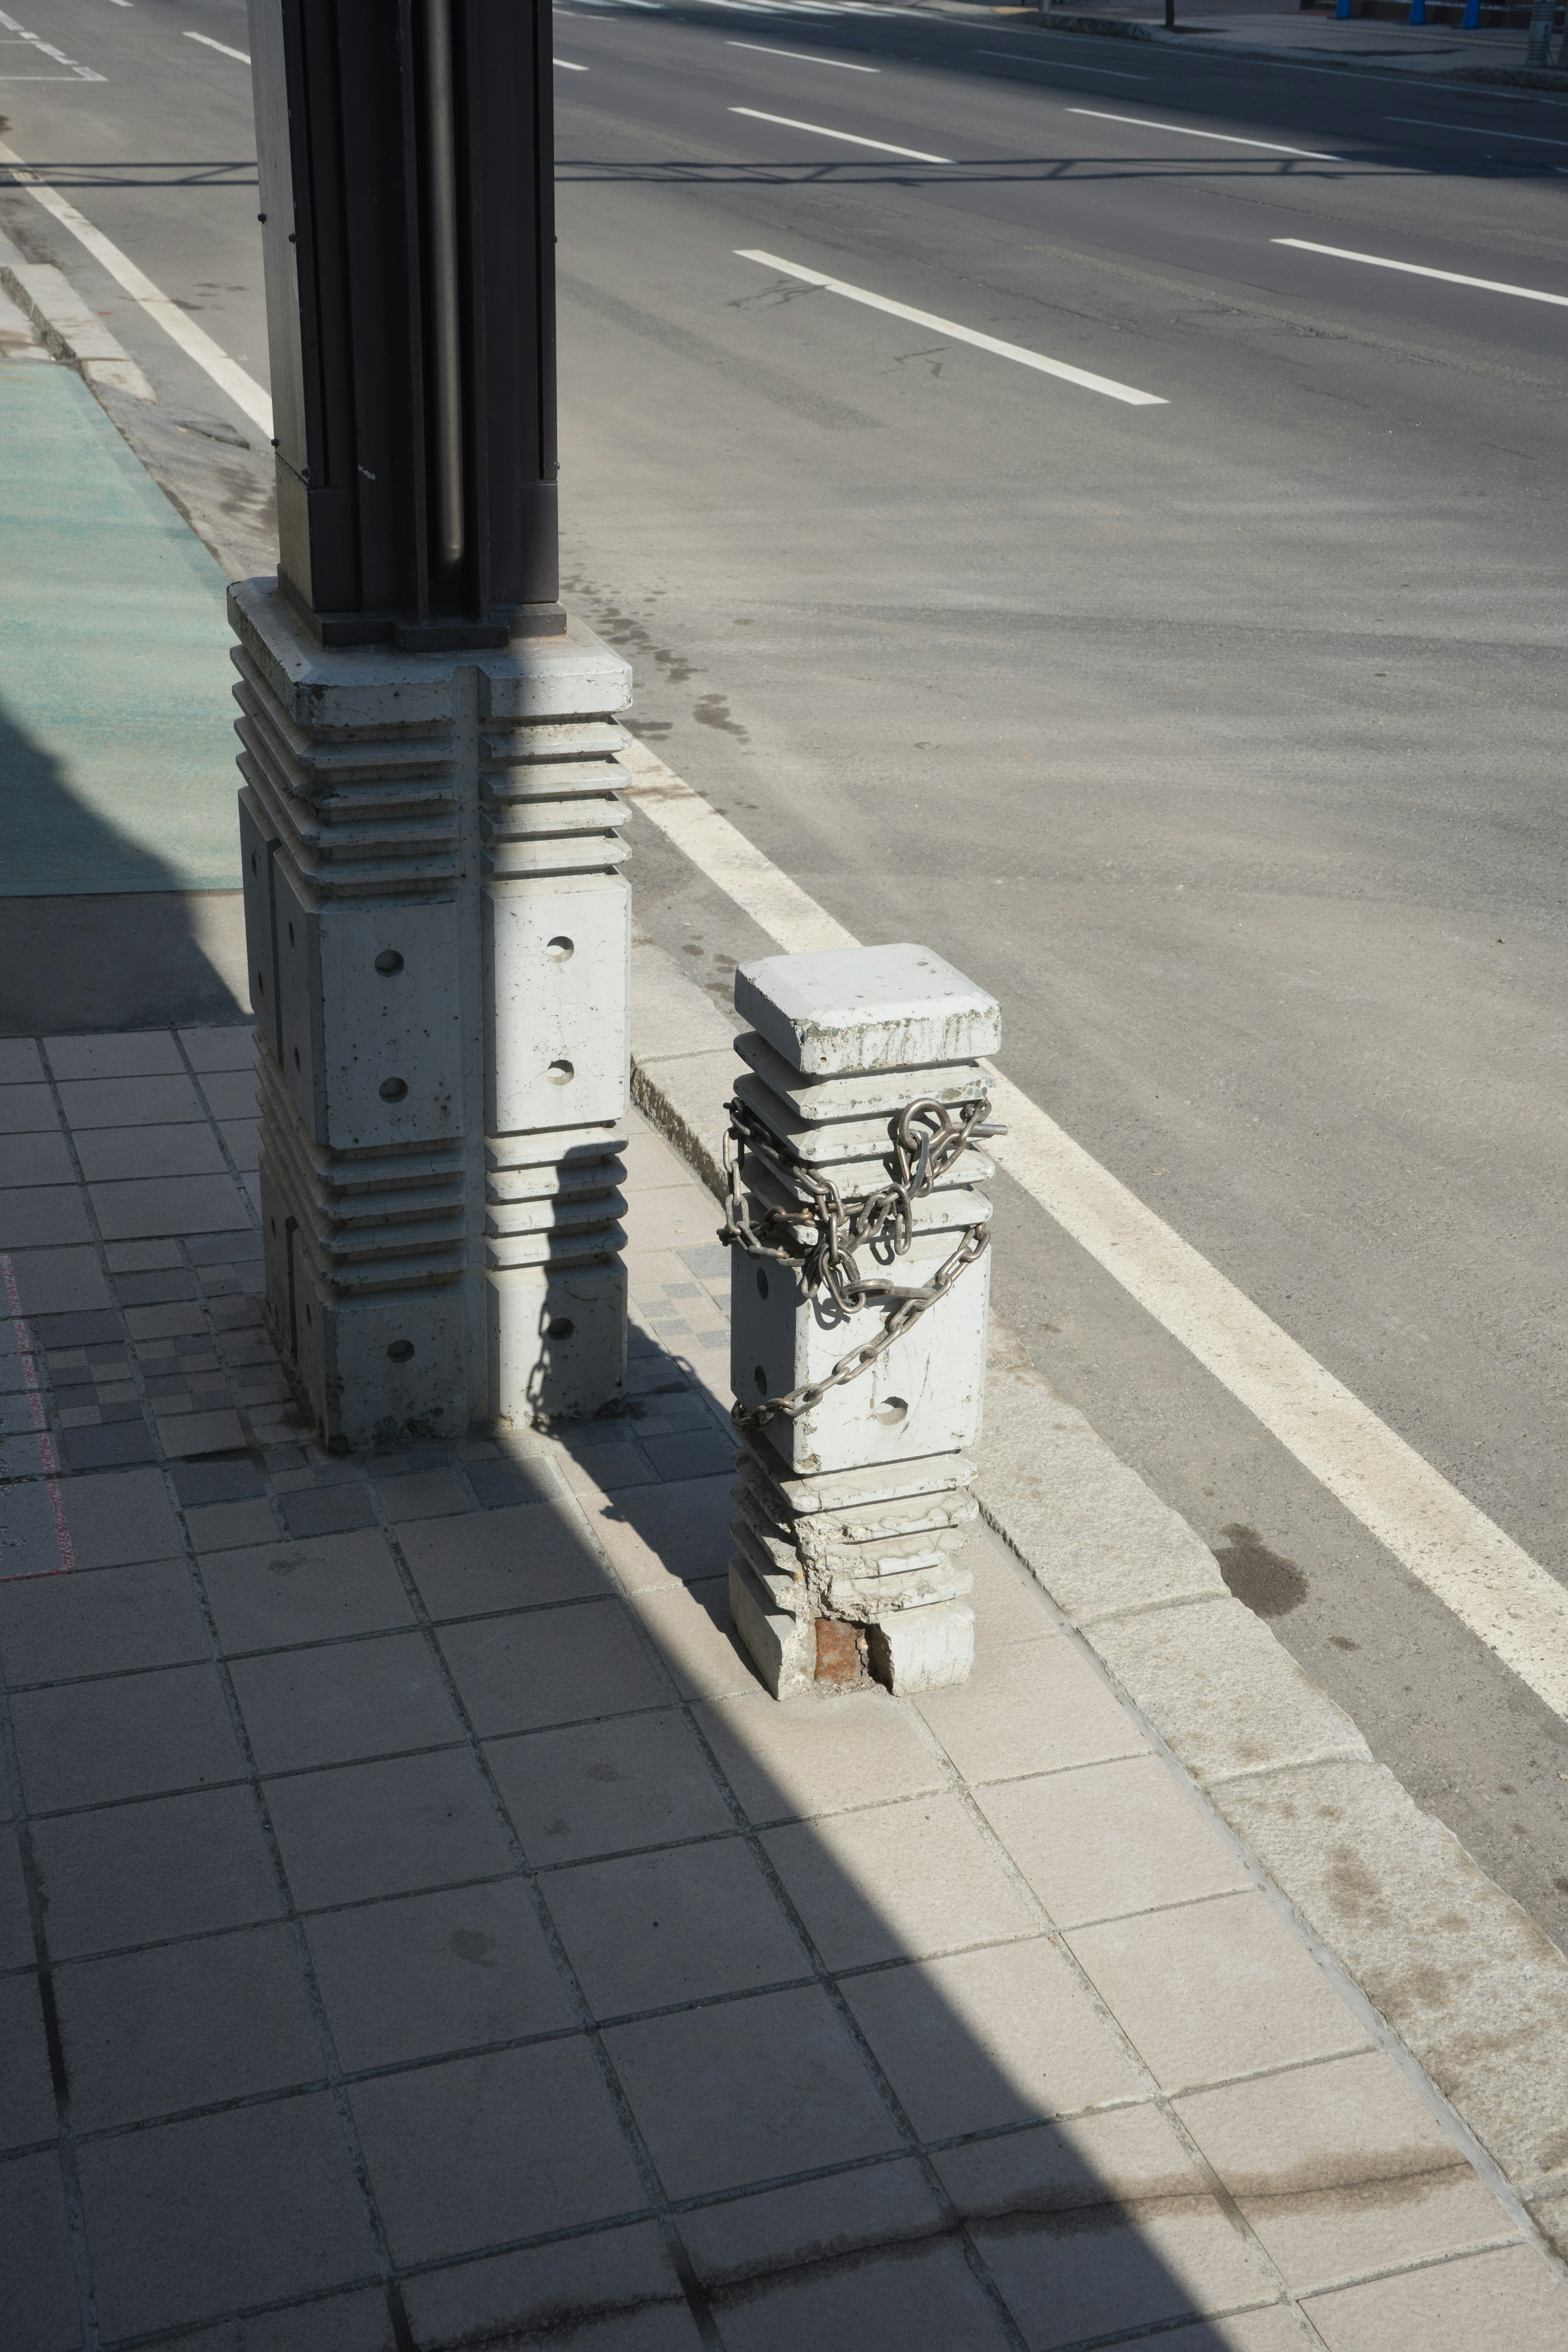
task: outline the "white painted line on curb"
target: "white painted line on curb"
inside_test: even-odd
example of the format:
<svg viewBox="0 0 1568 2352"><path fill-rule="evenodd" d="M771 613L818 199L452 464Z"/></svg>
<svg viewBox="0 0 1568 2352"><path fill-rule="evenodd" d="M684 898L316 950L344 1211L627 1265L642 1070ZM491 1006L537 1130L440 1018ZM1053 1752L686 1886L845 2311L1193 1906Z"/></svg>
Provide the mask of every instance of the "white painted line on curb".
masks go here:
<svg viewBox="0 0 1568 2352"><path fill-rule="evenodd" d="M1152 77L1093 65L1071 63L1066 60L1016 52L1003 52L978 47L973 54L1028 63L1055 69L1103 75L1108 78L1148 80Z"/></svg>
<svg viewBox="0 0 1568 2352"><path fill-rule="evenodd" d="M1480 1641L1556 1714L1568 1717L1568 1591L1011 1082L1000 1076L993 1101L1009 1132L986 1143L1000 1165ZM861 944L648 749L636 741L618 755L636 779L627 794L670 841L787 953Z"/></svg>
<svg viewBox="0 0 1568 2352"><path fill-rule="evenodd" d="M795 264L760 249L736 249L738 257L784 273L820 289L936 331L1035 370L1133 405L1169 405L1163 396L1151 394L871 292Z"/></svg>
<svg viewBox="0 0 1568 2352"><path fill-rule="evenodd" d="M1293 237L1280 237L1270 240L1278 245L1466 287L1492 291L1568 308L1567 296L1370 255Z"/></svg>
<svg viewBox="0 0 1568 2352"><path fill-rule="evenodd" d="M880 68L846 61L827 59L803 53L727 38L723 45L760 54L771 55L797 62L809 62L837 69L852 70L873 74L879 73Z"/></svg>
<svg viewBox="0 0 1568 2352"><path fill-rule="evenodd" d="M273 430L272 404L268 393L70 203L51 187L38 180L14 151L0 142L0 163L10 167L16 180L44 209L55 216L216 384L270 440Z"/></svg>
<svg viewBox="0 0 1568 2352"><path fill-rule="evenodd" d="M1339 162L1346 160L1341 156L1213 131L1079 108L1069 108L1068 112L1085 117L1148 128L1175 135L1188 136L1310 160Z"/></svg>
<svg viewBox="0 0 1568 2352"><path fill-rule="evenodd" d="M883 142L781 117L745 107L732 106L727 110L734 114L803 131L903 158L938 164L951 163L952 160Z"/></svg>
<svg viewBox="0 0 1568 2352"><path fill-rule="evenodd" d="M249 53L243 52L203 33L187 30L184 37L216 50L227 57L250 66L252 61Z"/></svg>
<svg viewBox="0 0 1568 2352"><path fill-rule="evenodd" d="M1440 122L1427 119L1416 118L1387 117L1384 121L1416 127L1426 127L1468 136L1502 139L1516 142L1545 144L1558 147L1568 146L1568 142L1544 138L1538 134L1511 133L1485 127Z"/></svg>

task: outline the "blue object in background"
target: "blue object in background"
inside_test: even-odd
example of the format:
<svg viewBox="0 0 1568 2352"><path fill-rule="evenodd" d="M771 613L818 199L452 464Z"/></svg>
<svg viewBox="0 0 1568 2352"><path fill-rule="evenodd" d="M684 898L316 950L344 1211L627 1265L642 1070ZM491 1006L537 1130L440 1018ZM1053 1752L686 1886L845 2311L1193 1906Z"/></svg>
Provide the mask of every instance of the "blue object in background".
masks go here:
<svg viewBox="0 0 1568 2352"><path fill-rule="evenodd" d="M1479 0L1468 0L1460 24L1460 29L1480 29Z"/></svg>
<svg viewBox="0 0 1568 2352"><path fill-rule="evenodd" d="M1425 26L1426 21L1426 0L1412 0L1408 20L1410 26Z"/></svg>

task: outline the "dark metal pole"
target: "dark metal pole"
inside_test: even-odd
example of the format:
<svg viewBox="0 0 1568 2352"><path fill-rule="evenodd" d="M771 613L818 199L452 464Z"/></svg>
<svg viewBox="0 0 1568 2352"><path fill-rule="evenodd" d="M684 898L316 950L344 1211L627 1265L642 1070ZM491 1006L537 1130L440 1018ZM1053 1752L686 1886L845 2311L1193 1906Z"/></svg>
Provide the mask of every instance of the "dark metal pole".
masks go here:
<svg viewBox="0 0 1568 2352"><path fill-rule="evenodd" d="M449 0L424 0L425 229L426 251L433 401L432 471L436 509L434 567L447 580L456 576L465 551L462 354L460 350L457 173L455 151L453 67Z"/></svg>

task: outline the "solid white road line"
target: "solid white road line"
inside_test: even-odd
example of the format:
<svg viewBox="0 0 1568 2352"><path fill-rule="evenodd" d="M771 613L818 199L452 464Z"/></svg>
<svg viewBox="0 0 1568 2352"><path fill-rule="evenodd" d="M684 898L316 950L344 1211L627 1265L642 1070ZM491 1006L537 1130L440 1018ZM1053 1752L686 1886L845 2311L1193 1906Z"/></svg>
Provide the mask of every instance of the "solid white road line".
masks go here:
<svg viewBox="0 0 1568 2352"><path fill-rule="evenodd" d="M272 405L268 393L214 341L58 191L41 183L14 151L0 142L0 163L11 167L17 182L76 238L270 440L273 430Z"/></svg>
<svg viewBox="0 0 1568 2352"><path fill-rule="evenodd" d="M243 52L203 33L187 30L184 37L209 47L227 57L250 66L252 60L249 53Z"/></svg>
<svg viewBox="0 0 1568 2352"><path fill-rule="evenodd" d="M754 53L770 55L799 62L808 62L836 68L875 74L880 72L880 68L847 61L832 60L798 52L728 38L724 44Z"/></svg>
<svg viewBox="0 0 1568 2352"><path fill-rule="evenodd" d="M1568 1591L1009 1080L999 1076L993 1102L1008 1132L985 1147L1032 1198L1245 1406L1396 1559L1555 1713L1568 1717ZM636 742L619 755L635 778L627 796L784 951L799 953L860 943L645 746Z"/></svg>
<svg viewBox="0 0 1568 2352"><path fill-rule="evenodd" d="M782 272L841 297L904 320L1040 372L1132 405L1169 405L1163 396L1153 395L837 279L759 249L736 249L738 257Z"/></svg>
<svg viewBox="0 0 1568 2352"><path fill-rule="evenodd" d="M1095 66L1075 64L1063 59L1016 52L1003 52L978 47L973 54L1024 62L1054 69L1104 75L1109 78L1147 80L1152 77Z"/></svg>
<svg viewBox="0 0 1568 2352"><path fill-rule="evenodd" d="M1484 127L1446 123L1420 118L1386 117L1384 121L1417 127L1426 127L1463 135L1507 140L1514 142L1545 144L1556 147L1568 146L1568 142L1544 138L1538 134L1513 133Z"/></svg>
<svg viewBox="0 0 1568 2352"><path fill-rule="evenodd" d="M871 139L763 112L757 110L739 106L728 109L731 113L757 120L908 159L938 164L950 163L952 160Z"/></svg>
<svg viewBox="0 0 1568 2352"><path fill-rule="evenodd" d="M1340 156L1198 129L1074 107L1066 110L1073 114L1141 127L1177 135L1190 136L1243 147L1310 160L1340 162L1345 160Z"/></svg>
<svg viewBox="0 0 1568 2352"><path fill-rule="evenodd" d="M1279 237L1269 240L1278 245L1466 287L1496 292L1562 307L1568 307L1568 296L1387 258L1292 237Z"/></svg>
<svg viewBox="0 0 1568 2352"><path fill-rule="evenodd" d="M554 67L559 69L584 71L590 70L586 66L555 57L552 60Z"/></svg>

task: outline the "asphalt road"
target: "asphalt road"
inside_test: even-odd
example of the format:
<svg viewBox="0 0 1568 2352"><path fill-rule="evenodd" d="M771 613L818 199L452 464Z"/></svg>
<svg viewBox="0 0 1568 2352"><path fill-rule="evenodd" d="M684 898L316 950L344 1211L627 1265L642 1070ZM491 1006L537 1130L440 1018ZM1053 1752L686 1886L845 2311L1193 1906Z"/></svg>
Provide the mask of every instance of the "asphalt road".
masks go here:
<svg viewBox="0 0 1568 2352"><path fill-rule="evenodd" d="M1568 104L1040 33L1025 17L574 4L557 13L564 551L572 601L637 662L639 730L682 774L859 937L928 940L1001 996L1006 1069L1059 1123L1556 1576L1568 1579L1563 1424L1564 826L1560 814ZM1048 1216L1002 1184L994 1295L1044 1370L1216 1549L1227 1574L1410 1789L1559 1939L1568 1943L1568 1732ZM246 68L190 35L247 47L237 0L25 0L26 26L106 79L0 83L7 139L258 374L264 346ZM639 919L714 990L766 940L644 822L636 824ZM241 425L216 390L26 194L0 193L0 226L88 290L174 407ZM792 278L757 250L1152 396L1137 406ZM186 466L254 541L266 460L180 426Z"/></svg>

